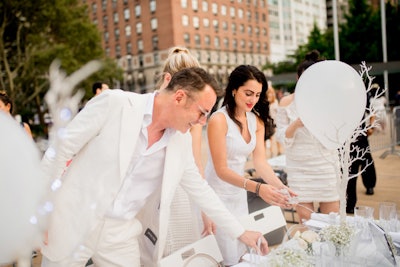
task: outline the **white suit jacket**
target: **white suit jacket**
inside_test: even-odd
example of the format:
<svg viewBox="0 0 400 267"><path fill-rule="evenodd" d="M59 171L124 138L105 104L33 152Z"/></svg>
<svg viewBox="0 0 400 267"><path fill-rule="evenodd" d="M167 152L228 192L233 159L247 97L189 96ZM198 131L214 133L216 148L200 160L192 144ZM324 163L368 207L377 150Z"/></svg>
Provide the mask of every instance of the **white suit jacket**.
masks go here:
<svg viewBox="0 0 400 267"><path fill-rule="evenodd" d="M141 127L146 103L149 98L148 94L136 94L115 89L106 91L90 100L87 104L68 125L62 140L57 148L55 158L50 157L50 153L45 153L42 162L42 166L50 182L59 177L62 182L61 187L55 191L52 197L55 209L50 214L48 230L48 244L42 248L42 253L51 260L57 261L71 254L85 239L88 234L111 205L119 190L127 171ZM152 257L154 264L161 258L166 239L169 217L169 209L176 188L179 183L192 199L219 225L227 230L234 239L240 236L244 231L243 227L225 208L217 196L201 177L195 164L192 154L190 133L184 134L177 132L167 144L163 180L161 187L142 210L141 214L145 214L148 209L156 204L159 205L159 217L156 219L164 223L159 224L158 237ZM65 170L65 164L69 159L73 159L69 167ZM145 230L148 222L142 221Z"/></svg>

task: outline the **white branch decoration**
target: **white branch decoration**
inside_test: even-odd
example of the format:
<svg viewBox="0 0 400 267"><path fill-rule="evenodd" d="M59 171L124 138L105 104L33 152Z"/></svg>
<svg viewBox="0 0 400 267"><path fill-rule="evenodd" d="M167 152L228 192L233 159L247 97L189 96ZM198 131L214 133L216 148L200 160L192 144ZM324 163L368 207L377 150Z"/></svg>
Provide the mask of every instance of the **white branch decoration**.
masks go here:
<svg viewBox="0 0 400 267"><path fill-rule="evenodd" d="M366 93L368 98L369 94L369 101L367 101L366 111L365 115L351 136L344 142L343 146L339 148L339 166L335 165L337 176L337 187L340 198L340 222L345 224L346 218L346 193L348 181L359 176L370 165L374 162L367 162L365 167L356 174L349 176L349 167L357 160L364 159L364 155L370 151L370 148L362 149L356 146L356 147L351 148L351 144L356 141L359 136L366 135L369 129L377 127L379 123L378 121L373 119L376 115L376 109L371 103L384 94L386 89L382 90L377 90L372 94L372 83L375 77L370 76L369 72L371 68L366 66L365 61L360 64L361 69L359 72L360 76L367 82ZM356 155L353 159L350 154L354 151Z"/></svg>

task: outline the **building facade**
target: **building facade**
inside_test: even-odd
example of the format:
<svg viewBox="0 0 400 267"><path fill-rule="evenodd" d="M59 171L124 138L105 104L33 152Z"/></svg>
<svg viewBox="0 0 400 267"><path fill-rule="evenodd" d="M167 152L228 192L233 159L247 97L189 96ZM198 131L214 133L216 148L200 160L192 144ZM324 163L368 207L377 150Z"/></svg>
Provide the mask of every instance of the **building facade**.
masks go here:
<svg viewBox="0 0 400 267"><path fill-rule="evenodd" d="M294 54L294 53L300 45L307 43L309 34L312 30L315 23L321 31L325 31L327 27L327 17L326 0L270 0L268 1L270 41L270 62L275 63L286 60L288 55Z"/></svg>
<svg viewBox="0 0 400 267"><path fill-rule="evenodd" d="M220 83L224 85L230 72L239 64L250 64L261 68L269 59L270 52L268 14L267 0L221 0L217 1L203 0L86 0L91 20L97 25L103 36L103 46L108 56L117 59L118 63L124 70L124 79L119 86L124 89L143 93L154 90L155 84L160 75L161 68L170 48L177 45L187 47L198 59L203 68L215 76Z"/></svg>

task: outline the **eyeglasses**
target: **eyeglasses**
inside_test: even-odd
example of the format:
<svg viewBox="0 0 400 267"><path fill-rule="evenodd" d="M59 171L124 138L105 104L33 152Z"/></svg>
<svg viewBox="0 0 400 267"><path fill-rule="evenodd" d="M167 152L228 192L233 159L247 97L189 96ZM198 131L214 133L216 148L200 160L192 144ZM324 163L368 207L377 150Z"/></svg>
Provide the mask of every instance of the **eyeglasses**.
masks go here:
<svg viewBox="0 0 400 267"><path fill-rule="evenodd" d="M208 118L208 115L209 117L211 111L205 111L207 110L203 108L203 107L196 103L197 106L200 112L199 120L203 118ZM196 101L196 100L191 94L186 91L185 90L186 95L191 99L194 101Z"/></svg>
<svg viewBox="0 0 400 267"><path fill-rule="evenodd" d="M208 118L208 115L209 117L211 111L207 111L198 104L197 105L199 110L201 114L199 119L200 119L204 117L204 118Z"/></svg>

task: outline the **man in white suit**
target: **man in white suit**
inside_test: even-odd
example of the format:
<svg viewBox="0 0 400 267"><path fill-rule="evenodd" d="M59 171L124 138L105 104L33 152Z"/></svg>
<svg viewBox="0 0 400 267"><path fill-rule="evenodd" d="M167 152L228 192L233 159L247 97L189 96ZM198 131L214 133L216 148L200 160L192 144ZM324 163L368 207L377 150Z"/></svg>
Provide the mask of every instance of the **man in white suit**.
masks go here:
<svg viewBox="0 0 400 267"><path fill-rule="evenodd" d="M162 256L169 220L169 208L178 184L182 186L192 200L219 225L227 230L233 238L238 238L251 247L257 247L257 240L261 238L261 253L266 254L268 250L267 242L260 233L244 230L240 224L225 208L213 191L200 176L192 155L191 145L190 126L200 123L204 125L208 115L215 103L218 89L217 82L201 68L189 68L176 73L165 90L147 94L138 94L116 90L107 90L89 101L85 107L67 126L62 140L58 146L47 151L42 161L43 168L55 190L54 209L49 218L48 237L42 248L43 259L42 266L73 267L84 266L90 257L97 267L108 266L135 267L140 265L140 254L137 238L144 231L142 225L147 223L138 221L138 214L146 212L147 207L159 205L159 218L160 224L157 235L146 233L156 246L151 264L155 265ZM69 159L73 159L67 170L64 165Z"/></svg>

